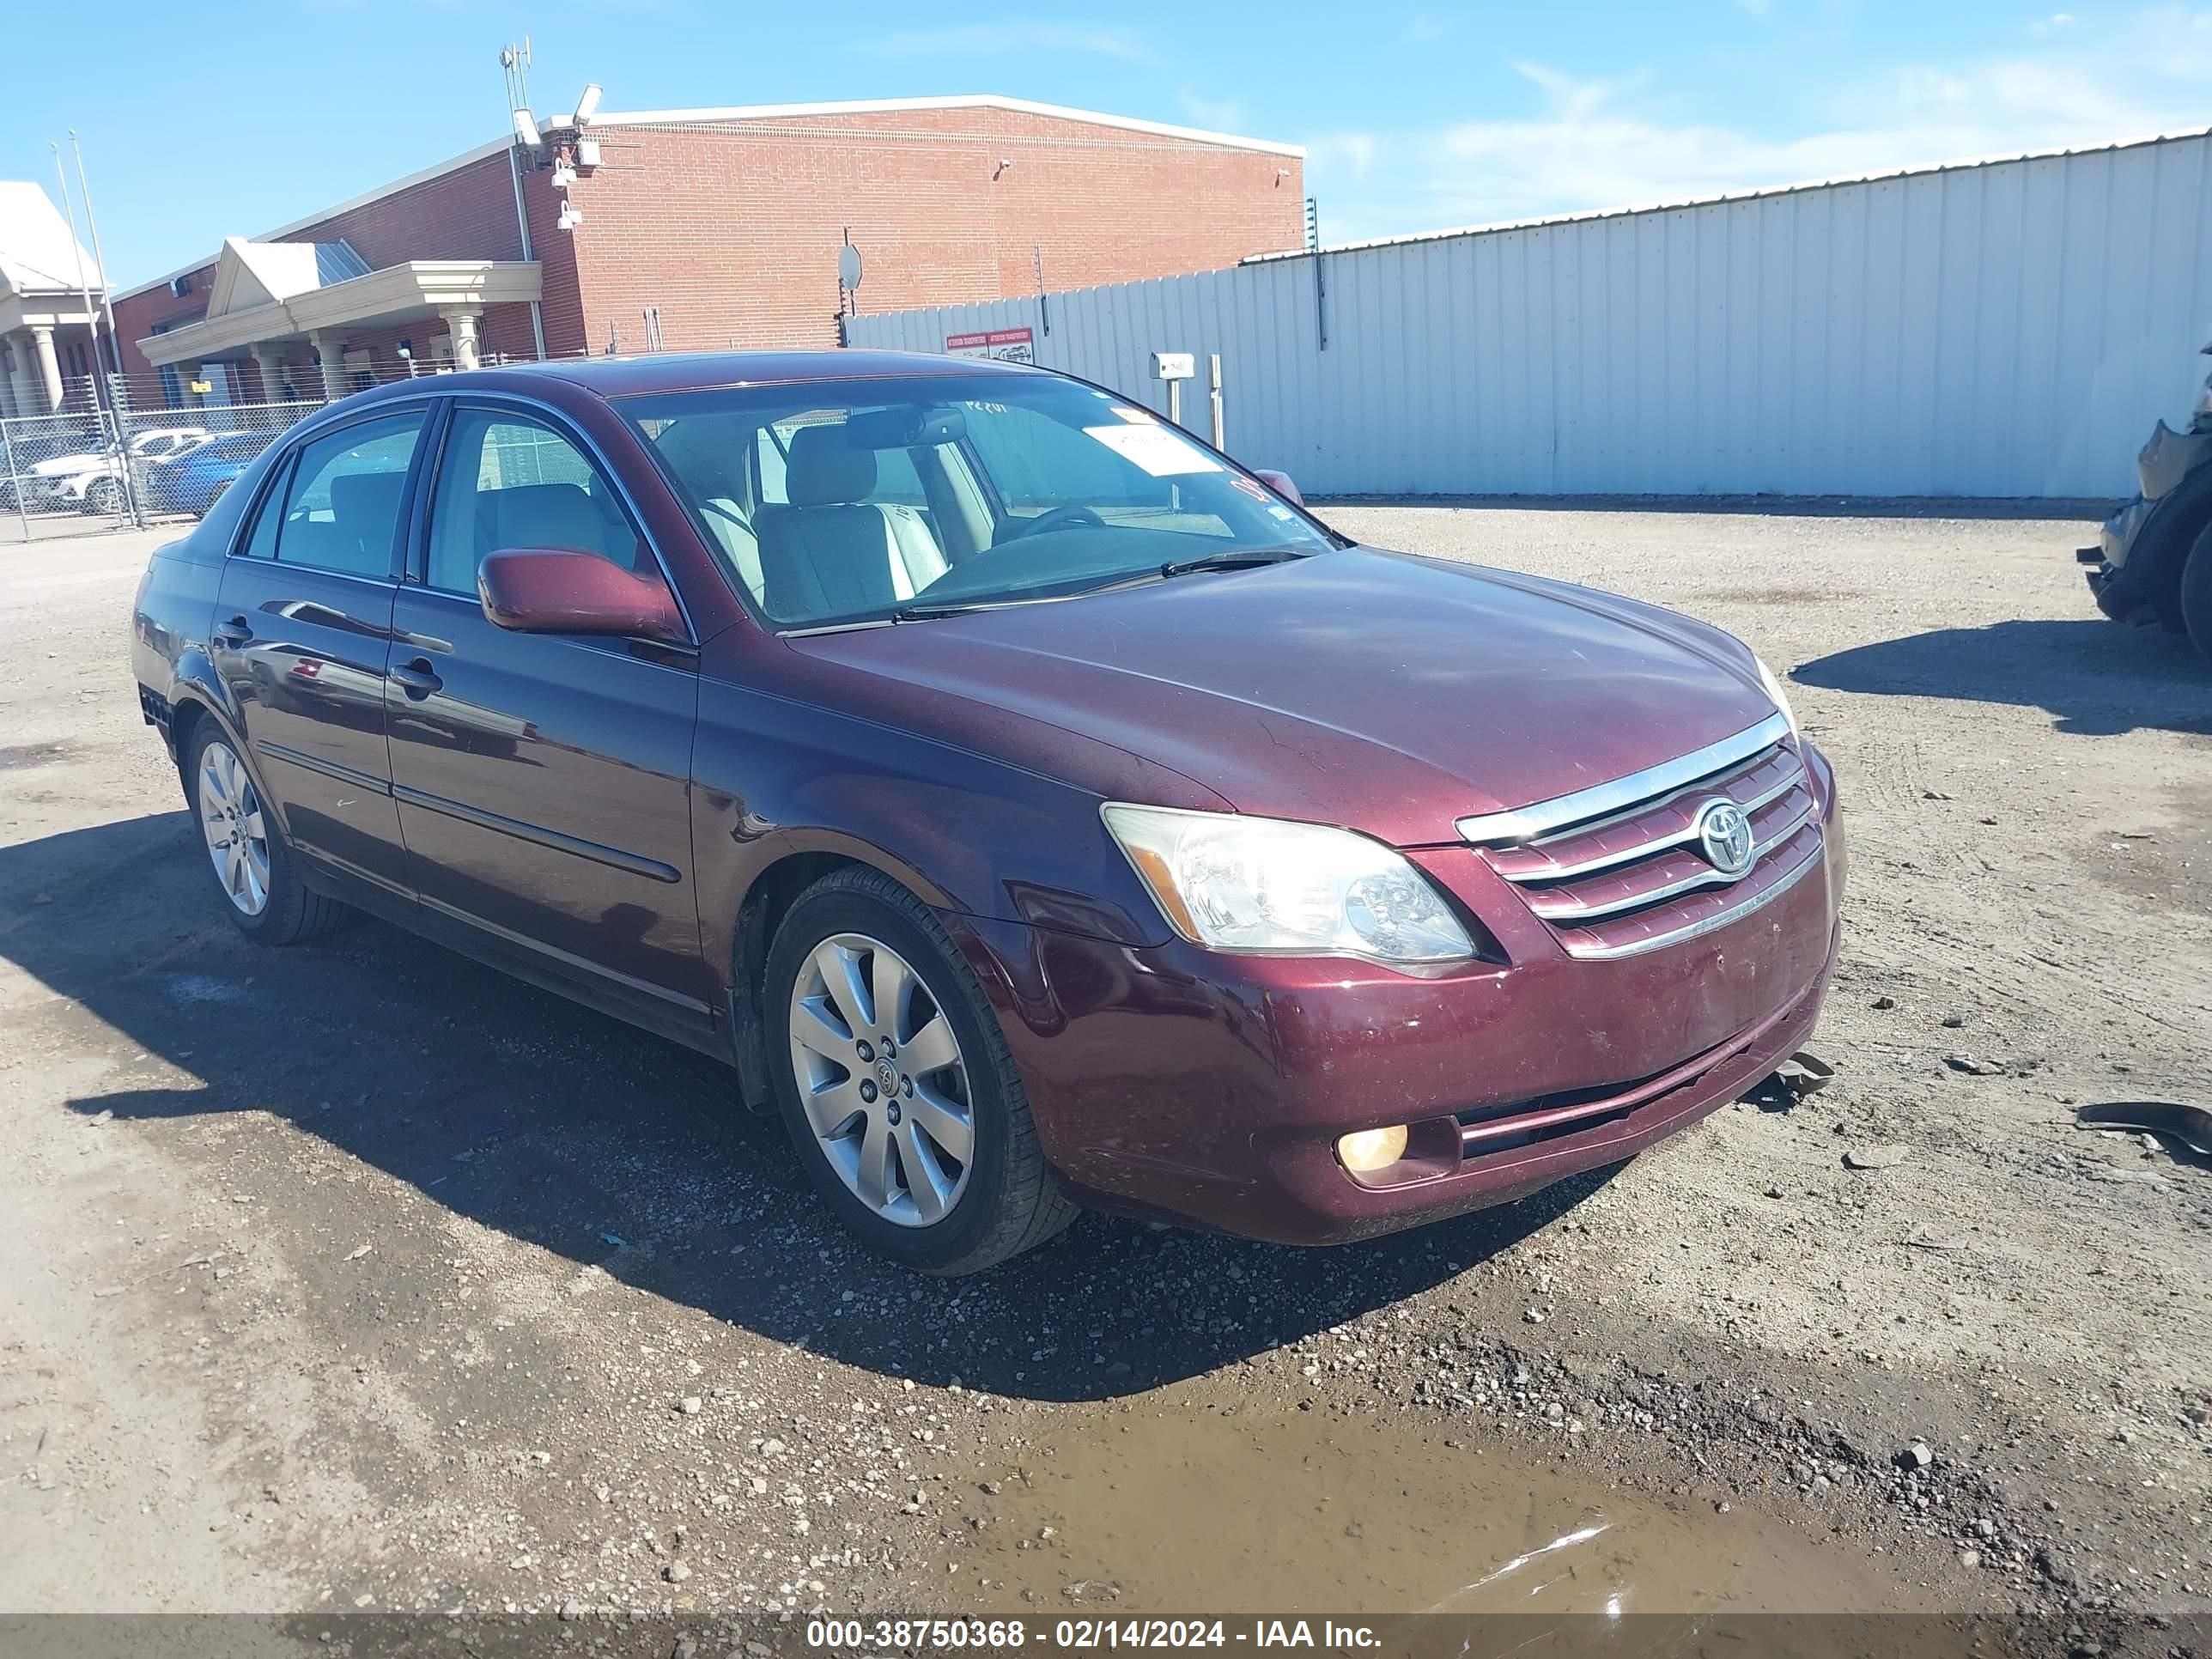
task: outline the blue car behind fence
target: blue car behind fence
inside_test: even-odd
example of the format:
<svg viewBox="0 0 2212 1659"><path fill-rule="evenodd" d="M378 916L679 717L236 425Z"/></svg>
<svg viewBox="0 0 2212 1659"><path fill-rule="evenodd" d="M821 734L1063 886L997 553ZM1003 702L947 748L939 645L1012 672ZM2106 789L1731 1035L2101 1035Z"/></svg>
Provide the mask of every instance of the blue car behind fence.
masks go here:
<svg viewBox="0 0 2212 1659"><path fill-rule="evenodd" d="M158 464L148 469L146 484L149 505L154 511L202 515L272 442L276 434L243 433L218 438L171 462Z"/></svg>

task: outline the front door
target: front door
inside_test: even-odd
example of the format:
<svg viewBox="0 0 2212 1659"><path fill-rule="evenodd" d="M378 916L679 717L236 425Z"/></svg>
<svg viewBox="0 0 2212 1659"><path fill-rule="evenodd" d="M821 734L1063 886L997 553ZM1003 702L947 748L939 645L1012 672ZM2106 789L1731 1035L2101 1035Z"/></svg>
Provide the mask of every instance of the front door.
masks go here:
<svg viewBox="0 0 2212 1659"><path fill-rule="evenodd" d="M419 406L351 423L312 441L276 469L247 536L224 568L210 642L216 669L228 685L249 750L294 847L350 876L403 895L408 890L404 853L392 793L386 738L385 689L405 496L427 411Z"/></svg>
<svg viewBox="0 0 2212 1659"><path fill-rule="evenodd" d="M648 1020L702 1023L708 1018L710 981L701 957L690 836L689 775L698 693L695 653L649 641L507 632L487 618L476 592L481 559L501 547L563 547L589 552L657 577L659 568L604 474L568 434L519 408L460 404L449 422L432 492L425 544L397 601L387 708L393 781L416 891L425 905L489 931L547 969L624 1000Z"/></svg>

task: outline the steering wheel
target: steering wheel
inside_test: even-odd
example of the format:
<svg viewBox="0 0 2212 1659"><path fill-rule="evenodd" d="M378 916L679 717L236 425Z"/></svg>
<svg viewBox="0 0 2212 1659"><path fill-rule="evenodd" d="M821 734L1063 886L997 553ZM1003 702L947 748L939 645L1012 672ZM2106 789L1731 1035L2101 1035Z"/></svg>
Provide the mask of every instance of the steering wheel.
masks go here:
<svg viewBox="0 0 2212 1659"><path fill-rule="evenodd" d="M1055 507L1029 521L1017 533L1015 539L1076 526L1106 528L1106 522L1097 512L1089 506L1072 503Z"/></svg>

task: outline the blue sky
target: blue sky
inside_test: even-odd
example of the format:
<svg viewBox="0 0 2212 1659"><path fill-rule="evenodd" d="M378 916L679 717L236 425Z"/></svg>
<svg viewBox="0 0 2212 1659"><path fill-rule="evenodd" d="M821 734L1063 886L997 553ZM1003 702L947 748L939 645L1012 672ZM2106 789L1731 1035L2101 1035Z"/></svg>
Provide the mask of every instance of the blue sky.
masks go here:
<svg viewBox="0 0 2212 1659"><path fill-rule="evenodd" d="M990 91L1304 143L1327 240L1389 234L2212 125L2212 11L2153 5L2067 11L1977 0L1711 0L1707 4L1613 0L1538 8L1401 3L1259 5L1138 0L1062 8L841 0L836 6L628 0L545 8L488 0L229 0L222 7L122 0L94 11L33 6L12 27L11 66L45 63L55 72L33 84L12 73L0 115L0 175L55 183L47 142L75 126L83 142L111 274L128 285L210 252L223 234L254 234L499 135L505 113L497 50L507 39L533 35L532 100L541 111L567 108L586 80L604 83L608 110Z"/></svg>

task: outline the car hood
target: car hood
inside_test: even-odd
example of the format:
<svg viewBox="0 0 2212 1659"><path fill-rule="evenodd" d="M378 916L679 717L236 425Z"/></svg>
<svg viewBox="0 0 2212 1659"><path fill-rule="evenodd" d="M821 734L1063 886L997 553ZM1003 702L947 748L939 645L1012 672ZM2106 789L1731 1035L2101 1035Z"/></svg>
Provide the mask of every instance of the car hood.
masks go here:
<svg viewBox="0 0 2212 1659"><path fill-rule="evenodd" d="M1516 808L1630 774L1734 735L1772 714L1750 652L1730 636L1691 619L1609 594L1479 567L1354 547L1255 570L1191 575L1122 591L888 628L793 639L794 649L869 678L878 717L932 695L1048 723L1175 769L1245 812L1350 826L1401 847L1450 842L1458 817Z"/></svg>
<svg viewBox="0 0 2212 1659"><path fill-rule="evenodd" d="M63 477L94 470L109 464L110 458L97 453L82 453L54 458L37 464L30 470L34 477Z"/></svg>

